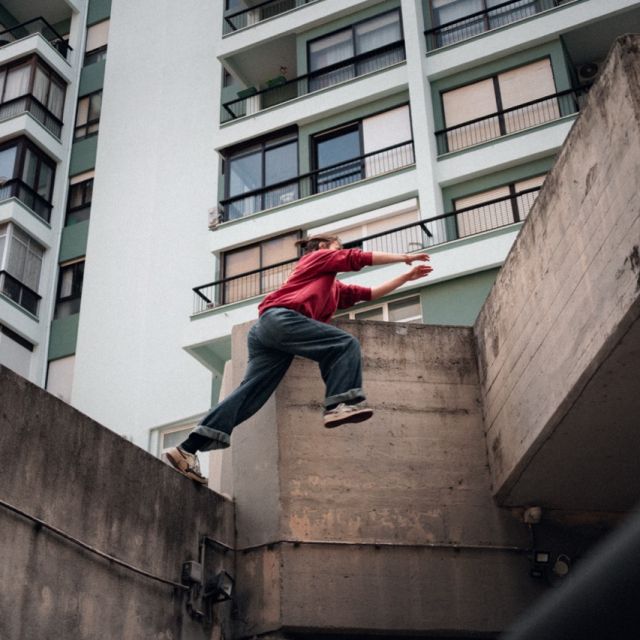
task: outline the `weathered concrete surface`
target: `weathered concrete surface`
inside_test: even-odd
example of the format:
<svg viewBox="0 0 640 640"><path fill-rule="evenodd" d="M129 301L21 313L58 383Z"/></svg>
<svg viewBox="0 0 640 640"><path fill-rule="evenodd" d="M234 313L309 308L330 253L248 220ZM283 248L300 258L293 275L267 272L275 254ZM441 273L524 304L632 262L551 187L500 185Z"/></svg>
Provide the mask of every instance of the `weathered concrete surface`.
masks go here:
<svg viewBox="0 0 640 640"><path fill-rule="evenodd" d="M574 126L475 324L486 431L494 491L502 505L536 504L562 509L624 511L640 500L640 475L637 468L640 451L640 323L640 190L640 36L625 36L617 42L597 84L591 89L588 102Z"/></svg>
<svg viewBox="0 0 640 640"><path fill-rule="evenodd" d="M376 413L370 422L326 431L321 420L324 387L316 363L297 358L275 395L253 419L237 428L232 437L234 498L236 502L239 638L280 630L407 633L494 633L501 630L536 597L541 587L529 579L529 565L524 553L500 547L527 548L529 532L511 512L497 508L492 498L480 409L478 380L471 329L461 328L341 321L339 325L358 336L363 347L365 388ZM240 379L246 354L245 339L248 325L237 327L234 334L234 374Z"/></svg>
<svg viewBox="0 0 640 640"><path fill-rule="evenodd" d="M9 370L0 367L0 499L102 551L153 574L179 583L182 563L197 558L200 536L207 535L233 546L234 524L232 503L203 487L198 487L150 455ZM174 587L150 580L88 552L42 527L0 505L0 639L19 640L175 639L209 639L213 630L191 620L185 610L183 594ZM211 552L212 568L224 565L232 572L233 557Z"/></svg>

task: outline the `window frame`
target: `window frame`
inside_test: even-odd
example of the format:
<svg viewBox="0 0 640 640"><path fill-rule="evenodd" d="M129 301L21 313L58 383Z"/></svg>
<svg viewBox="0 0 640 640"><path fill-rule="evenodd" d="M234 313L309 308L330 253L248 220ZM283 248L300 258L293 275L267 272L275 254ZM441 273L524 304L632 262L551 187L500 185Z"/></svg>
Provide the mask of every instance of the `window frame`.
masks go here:
<svg viewBox="0 0 640 640"><path fill-rule="evenodd" d="M94 131L89 131L90 128L95 125L99 125L102 107L102 98L103 88L82 96L78 98L74 123L74 128L73 143L99 134L99 127ZM90 111L92 103L92 99L96 96L100 96L100 108L97 118L90 119ZM88 100L89 102L87 109L87 120L82 124L78 124L78 117L80 113L80 105L83 100ZM83 135L78 135L78 129L84 129L85 131Z"/></svg>
<svg viewBox="0 0 640 640"><path fill-rule="evenodd" d="M53 160L35 144L25 136L12 139L0 144L0 152L12 147L16 146L16 154L13 167L12 176L7 176L8 179L5 184L12 182L17 182L27 186L30 191L38 198L44 201L49 207L49 214L53 206L53 194L55 187L55 183L57 163ZM43 163L49 165L52 171L52 177L48 197L46 198L38 193L37 189L23 179L27 150L30 150L38 159L38 164L34 179L36 187L39 181L41 168ZM31 209L28 203L24 202L21 198L12 193L9 197L15 197ZM36 212L37 217L43 217Z"/></svg>
<svg viewBox="0 0 640 640"><path fill-rule="evenodd" d="M61 305L65 305L81 299L82 295L84 275L85 257L59 264L58 276L54 312L54 319L76 315L75 313L61 314ZM62 297L63 273L68 270L72 270L72 278L71 291L70 295Z"/></svg>
<svg viewBox="0 0 640 640"><path fill-rule="evenodd" d="M404 40L404 33L402 17L402 13L400 7L396 7L372 16L358 20L345 27L341 27L317 37L306 41L306 65L308 74L316 74L320 75L323 67L311 71L311 53L310 48L311 44L333 36L344 31L351 31L351 36L350 40L352 44L353 56L358 56L356 44L356 27L362 24L389 14L394 13L398 14L398 23L400 30L400 40ZM333 65L326 65L327 67Z"/></svg>
<svg viewBox="0 0 640 640"><path fill-rule="evenodd" d="M298 131L297 127L290 127L260 138L226 149L221 152L223 159L222 169L224 176L224 199L234 198L243 194L230 195L231 163L235 160L240 159L260 152L260 186L257 190L265 190L269 186L265 184L266 166L266 152L295 142L296 158L295 156L296 174L291 180L295 179L300 172L299 159L300 152ZM260 194L262 199L265 194Z"/></svg>
<svg viewBox="0 0 640 640"><path fill-rule="evenodd" d="M70 223L69 218L75 213L84 209L89 209L86 219L89 219L92 200L94 176L92 176L83 180L73 183L70 182L68 187L67 206L65 217L65 227L85 221L86 220L77 220ZM82 204L72 207L71 204L72 201L71 192L81 187L82 193ZM91 199L86 200L86 195L88 188L90 182L91 190Z"/></svg>

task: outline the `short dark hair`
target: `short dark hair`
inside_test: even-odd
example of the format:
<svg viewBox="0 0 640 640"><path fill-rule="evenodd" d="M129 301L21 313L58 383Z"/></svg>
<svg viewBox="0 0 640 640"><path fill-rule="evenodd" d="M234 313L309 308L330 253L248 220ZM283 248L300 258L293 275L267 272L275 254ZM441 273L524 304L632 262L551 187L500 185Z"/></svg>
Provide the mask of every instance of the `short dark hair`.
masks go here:
<svg viewBox="0 0 640 640"><path fill-rule="evenodd" d="M333 242L338 242L342 248L342 242L338 236L322 235L315 235L297 241L296 245L302 248L303 253L309 253L321 249L326 249Z"/></svg>

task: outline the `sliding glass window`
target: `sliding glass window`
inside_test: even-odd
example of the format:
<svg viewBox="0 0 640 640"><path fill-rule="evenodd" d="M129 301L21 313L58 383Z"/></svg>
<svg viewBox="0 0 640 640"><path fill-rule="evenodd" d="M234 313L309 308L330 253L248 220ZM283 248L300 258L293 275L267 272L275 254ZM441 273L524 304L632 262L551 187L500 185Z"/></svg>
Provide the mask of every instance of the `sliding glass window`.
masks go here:
<svg viewBox="0 0 640 640"><path fill-rule="evenodd" d="M313 91L327 87L379 69L404 60L404 48L400 46L392 51L381 51L379 55L368 56L364 59L351 59L402 41L403 36L399 10L395 10L360 22L326 36L308 42L308 65L311 76L309 80L309 90ZM331 66L325 73L321 71Z"/></svg>
<svg viewBox="0 0 640 640"><path fill-rule="evenodd" d="M226 219L230 220L240 218L255 212L285 204L298 198L297 176L298 172L297 135L296 132L279 137L270 139L231 153L227 158L227 172L225 188L226 197L235 199L227 205ZM246 193L246 197L238 197Z"/></svg>

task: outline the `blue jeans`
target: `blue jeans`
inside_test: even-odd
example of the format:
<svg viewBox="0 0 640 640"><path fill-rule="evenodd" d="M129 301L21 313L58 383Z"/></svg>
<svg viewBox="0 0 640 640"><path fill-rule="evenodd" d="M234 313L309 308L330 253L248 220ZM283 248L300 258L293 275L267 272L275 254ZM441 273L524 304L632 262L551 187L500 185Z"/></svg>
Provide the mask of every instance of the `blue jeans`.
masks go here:
<svg viewBox="0 0 640 640"><path fill-rule="evenodd" d="M199 449L205 451L229 446L231 433L235 426L248 419L261 408L276 389L296 355L317 361L326 386L325 407L332 407L342 402L355 403L365 399L362 389L362 362L359 342L355 337L334 326L311 319L295 311L281 307L275 307L266 310L248 333L249 360L244 378L238 388L211 410L193 431L212 440Z"/></svg>

